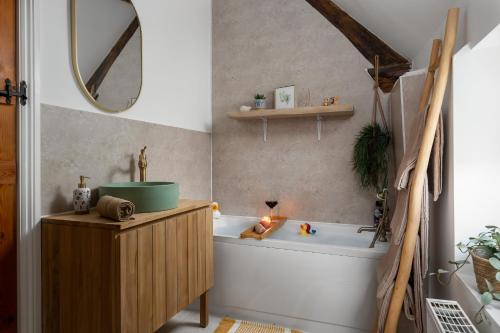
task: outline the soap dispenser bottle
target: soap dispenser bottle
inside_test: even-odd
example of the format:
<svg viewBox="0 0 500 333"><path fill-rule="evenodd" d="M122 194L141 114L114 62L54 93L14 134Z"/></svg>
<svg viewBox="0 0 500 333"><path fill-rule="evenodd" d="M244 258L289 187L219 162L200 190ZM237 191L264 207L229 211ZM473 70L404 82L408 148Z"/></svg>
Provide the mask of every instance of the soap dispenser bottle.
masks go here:
<svg viewBox="0 0 500 333"><path fill-rule="evenodd" d="M85 180L91 178L84 176L80 176L80 183L78 184L78 188L73 191L73 203L75 214L81 215L84 214L88 214L90 211L91 192L90 188L87 188Z"/></svg>

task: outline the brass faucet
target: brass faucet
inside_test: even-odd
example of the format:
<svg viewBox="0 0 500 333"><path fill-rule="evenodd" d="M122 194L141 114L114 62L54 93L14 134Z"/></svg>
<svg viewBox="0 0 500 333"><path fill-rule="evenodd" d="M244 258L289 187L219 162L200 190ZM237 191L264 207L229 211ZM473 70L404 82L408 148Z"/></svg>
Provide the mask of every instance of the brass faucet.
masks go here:
<svg viewBox="0 0 500 333"><path fill-rule="evenodd" d="M138 166L140 170L140 182L146 182L147 170L147 157L145 153L147 146L144 146L144 148L140 150L142 151L140 152Z"/></svg>
<svg viewBox="0 0 500 333"><path fill-rule="evenodd" d="M381 242L388 242L387 236L387 232L389 228L388 223L388 216L387 195L387 189L384 189L383 192L377 195L379 199L383 200L383 215L380 220L378 226L363 226L358 229L357 233L361 233L364 231L375 232L374 236L370 245L369 248L373 248L377 240Z"/></svg>
<svg viewBox="0 0 500 333"><path fill-rule="evenodd" d="M372 232L378 231L377 230L378 226L363 226L358 229L357 233L361 233L365 231Z"/></svg>

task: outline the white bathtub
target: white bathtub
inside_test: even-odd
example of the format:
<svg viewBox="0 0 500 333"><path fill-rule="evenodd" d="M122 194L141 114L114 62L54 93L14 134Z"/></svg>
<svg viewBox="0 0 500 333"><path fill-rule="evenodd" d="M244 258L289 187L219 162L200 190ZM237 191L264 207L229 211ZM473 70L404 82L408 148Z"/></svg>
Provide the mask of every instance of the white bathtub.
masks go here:
<svg viewBox="0 0 500 333"><path fill-rule="evenodd" d="M387 249L387 243L378 243L374 249L368 249L373 233L356 234L356 230L360 226L329 223L310 223L317 231L317 235L305 237L298 234L299 227L302 221L289 221L269 238L261 241L250 239L239 239L240 232L257 222L257 218L226 216L214 221L215 261L215 286L210 294L211 305L215 311L245 319L257 320L276 323L314 333L331 332L337 333L350 332L367 332L371 330L376 310L375 301L376 280L375 273L378 262Z"/></svg>

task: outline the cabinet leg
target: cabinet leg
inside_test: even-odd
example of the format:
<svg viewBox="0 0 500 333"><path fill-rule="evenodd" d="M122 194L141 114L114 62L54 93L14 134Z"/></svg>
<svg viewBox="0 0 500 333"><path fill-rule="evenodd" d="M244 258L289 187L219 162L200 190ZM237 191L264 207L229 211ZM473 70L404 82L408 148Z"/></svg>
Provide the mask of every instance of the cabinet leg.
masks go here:
<svg viewBox="0 0 500 333"><path fill-rule="evenodd" d="M209 319L208 306L208 298L207 291L200 296L200 326L204 328L208 326Z"/></svg>

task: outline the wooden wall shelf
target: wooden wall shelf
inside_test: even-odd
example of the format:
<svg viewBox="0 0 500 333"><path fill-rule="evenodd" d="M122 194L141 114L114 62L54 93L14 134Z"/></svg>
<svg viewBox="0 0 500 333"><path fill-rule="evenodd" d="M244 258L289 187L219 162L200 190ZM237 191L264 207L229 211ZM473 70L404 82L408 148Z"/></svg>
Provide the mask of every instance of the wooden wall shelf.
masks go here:
<svg viewBox="0 0 500 333"><path fill-rule="evenodd" d="M246 112L237 111L228 113L229 117L234 119L243 120L259 119L266 118L270 119L277 118L286 118L309 117L315 117L319 116L324 117L351 117L354 113L354 109L353 105L339 105L307 107L288 109L268 109L254 110Z"/></svg>
<svg viewBox="0 0 500 333"><path fill-rule="evenodd" d="M267 123L268 119L291 118L297 118L316 117L317 123L317 137L319 142L321 140L322 118L327 117L347 118L354 115L354 109L353 105L344 104L346 105L337 104L337 105L296 108L288 109L268 109L254 110L246 112L236 111L238 112L229 112L228 117L238 120L252 120L261 119L263 122L263 138L264 142L267 142Z"/></svg>

